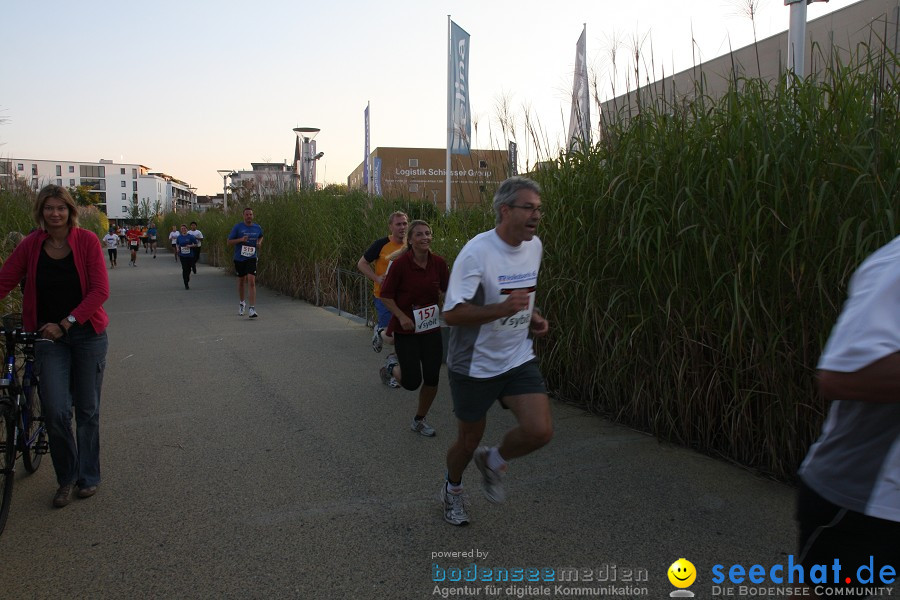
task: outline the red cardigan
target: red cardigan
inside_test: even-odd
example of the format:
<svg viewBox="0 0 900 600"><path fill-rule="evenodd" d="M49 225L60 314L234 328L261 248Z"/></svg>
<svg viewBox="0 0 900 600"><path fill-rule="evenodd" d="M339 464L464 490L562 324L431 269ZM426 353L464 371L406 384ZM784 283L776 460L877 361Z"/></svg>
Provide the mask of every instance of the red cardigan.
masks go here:
<svg viewBox="0 0 900 600"><path fill-rule="evenodd" d="M81 286L83 300L71 313L79 323L90 322L97 334L102 333L107 327L109 320L102 306L109 296L109 285L104 256L98 237L90 231L77 227L71 229L67 239L72 251ZM38 260L43 243L50 235L44 230L36 230L23 239L0 269L0 298L4 297L27 276L24 290L22 315L24 328L28 331L37 331L36 273Z"/></svg>

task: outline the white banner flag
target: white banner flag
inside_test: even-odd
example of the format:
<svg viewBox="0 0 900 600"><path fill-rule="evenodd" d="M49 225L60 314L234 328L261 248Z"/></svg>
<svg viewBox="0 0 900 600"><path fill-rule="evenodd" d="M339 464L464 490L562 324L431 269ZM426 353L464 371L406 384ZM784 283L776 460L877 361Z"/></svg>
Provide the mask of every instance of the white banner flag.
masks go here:
<svg viewBox="0 0 900 600"><path fill-rule="evenodd" d="M576 56L569 131L569 150L577 151L590 146L590 99L586 58L586 25L576 45Z"/></svg>
<svg viewBox="0 0 900 600"><path fill-rule="evenodd" d="M469 155L471 130L468 87L469 43L470 37L468 33L451 21L450 45L448 71L448 146L450 153Z"/></svg>

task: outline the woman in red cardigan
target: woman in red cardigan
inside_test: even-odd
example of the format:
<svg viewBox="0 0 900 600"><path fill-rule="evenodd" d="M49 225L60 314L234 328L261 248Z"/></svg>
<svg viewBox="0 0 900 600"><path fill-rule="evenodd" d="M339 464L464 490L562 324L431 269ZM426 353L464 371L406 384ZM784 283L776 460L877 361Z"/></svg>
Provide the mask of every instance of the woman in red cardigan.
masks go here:
<svg viewBox="0 0 900 600"><path fill-rule="evenodd" d="M56 185L47 185L40 191L35 201L33 215L38 227L19 244L0 270L0 298L4 297L24 279L22 318L26 331L36 331L52 343L37 343L35 353L43 414L47 428L50 452L59 487L53 499L53 505L58 508L68 505L77 489L77 497L86 498L94 495L100 482L99 447L99 408L103 374L106 363L108 318L102 306L109 295L108 277L98 236L77 226L77 207L67 189ZM76 435L72 433L71 417L73 406L76 420Z"/></svg>

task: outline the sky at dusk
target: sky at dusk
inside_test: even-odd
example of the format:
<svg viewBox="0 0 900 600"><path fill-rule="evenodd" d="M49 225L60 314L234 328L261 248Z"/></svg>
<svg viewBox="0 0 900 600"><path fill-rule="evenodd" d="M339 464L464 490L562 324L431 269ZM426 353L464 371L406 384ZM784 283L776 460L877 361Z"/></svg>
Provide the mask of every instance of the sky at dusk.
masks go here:
<svg viewBox="0 0 900 600"><path fill-rule="evenodd" d="M0 106L0 158L139 163L187 182L201 194L221 193L222 181L216 169L250 169L250 163L292 161L296 127L318 127L318 183L343 183L364 158L364 108L371 103L371 148L386 146L444 148L446 143L447 15L470 34L469 84L474 148L506 148L506 138L498 125L499 106L505 103L517 126L511 137L520 144L520 169L542 158L523 150L525 114L539 121L551 146L563 145L568 123L576 43L586 23L589 74L597 79L602 100L610 98L613 78L631 68L636 45L668 75L753 42L753 23L747 13L751 0L579 0L552 2L531 0L381 1L334 0L327 2L269 0L265 2L161 0L151 3L53 0L11 3L3 8ZM756 36L760 40L788 29L789 10L781 0L756 0ZM850 0L811 3L807 12L810 20L854 3ZM627 83L619 79L615 88L620 94Z"/></svg>

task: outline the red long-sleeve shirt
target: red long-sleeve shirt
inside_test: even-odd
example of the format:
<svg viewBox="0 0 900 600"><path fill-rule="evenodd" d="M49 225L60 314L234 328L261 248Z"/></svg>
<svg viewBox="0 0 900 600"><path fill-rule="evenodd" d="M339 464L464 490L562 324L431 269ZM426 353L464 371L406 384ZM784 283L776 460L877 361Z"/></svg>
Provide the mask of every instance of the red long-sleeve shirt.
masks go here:
<svg viewBox="0 0 900 600"><path fill-rule="evenodd" d="M109 283L102 250L99 240L95 234L85 229L72 228L67 238L78 274L83 298L80 304L71 313L80 324L90 322L95 332L99 334L106 330L109 320L102 306L109 296ZM23 326L28 331L35 331L37 327L36 274L38 261L43 243L50 236L45 230L36 230L27 236L16 248L0 269L0 298L4 297L26 277L22 308Z"/></svg>

